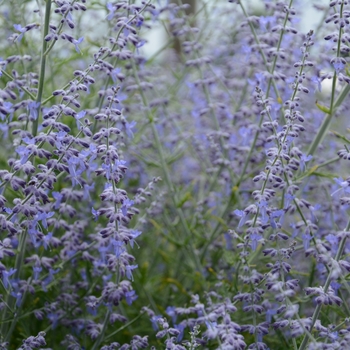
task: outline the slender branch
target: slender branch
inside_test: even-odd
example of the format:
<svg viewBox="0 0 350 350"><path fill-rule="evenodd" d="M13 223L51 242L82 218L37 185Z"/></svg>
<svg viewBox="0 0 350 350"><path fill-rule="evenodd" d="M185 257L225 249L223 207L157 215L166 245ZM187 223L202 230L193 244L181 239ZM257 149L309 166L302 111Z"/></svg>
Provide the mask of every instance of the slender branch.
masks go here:
<svg viewBox="0 0 350 350"><path fill-rule="evenodd" d="M35 107L37 110L37 118L33 121L32 132L32 136L36 136L38 128L40 114L42 95L44 87L45 76L46 62L47 55L45 53L47 46L47 42L45 38L48 34L49 30L49 26L51 6L51 0L46 0L45 17L44 27L42 37L42 47L41 58L40 69L39 82L38 91L36 99L37 106Z"/></svg>

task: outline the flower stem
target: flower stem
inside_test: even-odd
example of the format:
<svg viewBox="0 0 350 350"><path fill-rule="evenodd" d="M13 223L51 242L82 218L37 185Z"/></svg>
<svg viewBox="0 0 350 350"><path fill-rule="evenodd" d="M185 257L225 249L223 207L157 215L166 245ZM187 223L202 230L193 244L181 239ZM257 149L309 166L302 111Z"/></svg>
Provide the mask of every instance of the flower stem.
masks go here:
<svg viewBox="0 0 350 350"><path fill-rule="evenodd" d="M36 136L38 128L41 105L42 95L44 87L45 74L46 62L46 57L45 53L47 46L47 42L44 38L48 35L49 29L50 14L51 6L51 0L46 0L45 17L44 27L42 39L42 50L41 55L40 70L38 90L36 101L38 104L36 108L38 109L38 114L37 118L33 121L32 132L32 136Z"/></svg>

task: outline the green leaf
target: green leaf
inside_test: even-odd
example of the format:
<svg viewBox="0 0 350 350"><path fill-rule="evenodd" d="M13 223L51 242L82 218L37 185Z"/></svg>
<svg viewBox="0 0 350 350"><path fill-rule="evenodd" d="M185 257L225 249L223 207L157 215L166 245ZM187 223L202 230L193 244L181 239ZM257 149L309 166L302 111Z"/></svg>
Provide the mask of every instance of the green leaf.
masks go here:
<svg viewBox="0 0 350 350"><path fill-rule="evenodd" d="M185 154L185 150L181 150L179 151L173 155L166 158L166 163L170 165L171 164L180 158Z"/></svg>
<svg viewBox="0 0 350 350"><path fill-rule="evenodd" d="M182 197L177 204L177 207L180 208L190 199L191 199L191 194L190 192L186 192Z"/></svg>
<svg viewBox="0 0 350 350"><path fill-rule="evenodd" d="M345 142L349 144L350 144L350 140L346 138L346 137L335 131L331 130L329 131L334 134L337 138L339 138Z"/></svg>
<svg viewBox="0 0 350 350"><path fill-rule="evenodd" d="M327 114L330 114L330 109L327 107L320 104L316 101L316 106L323 112Z"/></svg>
<svg viewBox="0 0 350 350"><path fill-rule="evenodd" d="M319 172L316 170L320 167L317 165L316 165L310 169L299 177L298 177L293 181L297 182L301 181L303 179L312 175L325 178L334 179L334 177L337 177L337 175L332 173Z"/></svg>
<svg viewBox="0 0 350 350"><path fill-rule="evenodd" d="M219 217L215 215L211 215L211 218L215 221L221 224L222 225L224 230L228 230L230 228L227 226L227 222L221 217Z"/></svg>
<svg viewBox="0 0 350 350"><path fill-rule="evenodd" d="M174 244L175 246L180 247L184 246L186 243L186 242L184 243L176 240L170 236L170 234L165 233L163 229L162 230L162 226L153 219L149 219L149 222L156 228L159 233L161 233L164 238ZM161 250L160 253L162 253Z"/></svg>

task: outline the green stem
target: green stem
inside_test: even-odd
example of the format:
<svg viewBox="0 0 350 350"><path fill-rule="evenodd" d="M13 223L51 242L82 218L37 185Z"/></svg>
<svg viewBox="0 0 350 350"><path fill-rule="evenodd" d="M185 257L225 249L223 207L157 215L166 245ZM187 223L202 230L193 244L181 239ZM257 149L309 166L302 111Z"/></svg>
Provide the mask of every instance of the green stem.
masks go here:
<svg viewBox="0 0 350 350"><path fill-rule="evenodd" d="M57 41L56 40L52 40L51 43L47 49L45 46L45 51L43 51L43 55L46 57L53 48ZM62 33L62 29L64 24L64 21L61 21L58 28L56 32L57 34L61 34ZM68 15L70 11L68 9L63 16L63 19L65 19ZM73 0L70 4L72 6L76 1L77 0ZM49 0L45 0L47 1Z"/></svg>
<svg viewBox="0 0 350 350"><path fill-rule="evenodd" d="M21 89L22 90L27 94L31 97L30 98L34 100L36 98L26 87L22 86ZM16 80L9 74L5 71L1 69L0 70L1 73L12 81Z"/></svg>
<svg viewBox="0 0 350 350"><path fill-rule="evenodd" d="M334 259L335 261L339 261L343 253L345 246L345 244L347 239L347 235L345 232L340 242L336 255ZM309 333L311 334L313 328L317 320L321 310L322 306L322 304L318 304L316 307L312 317L312 321L310 326ZM331 274L332 276L332 270L330 270L329 275L328 273L327 279L323 288L325 294L326 294L331 283L332 279ZM309 336L306 334L298 350L305 350L309 340ZM350 227L350 219L344 231L349 231Z"/></svg>
<svg viewBox="0 0 350 350"><path fill-rule="evenodd" d="M245 174L252 154L259 136L259 131L261 127L263 120L263 116L261 116L259 123L259 127L256 133L249 151L244 164L243 169L239 178L237 185L239 187ZM265 55L261 48L259 50L262 57L267 70L272 76L276 67L277 59L277 55L275 56L271 70L268 67L268 63ZM277 99L281 101L276 84L273 78L270 78L266 92L265 97L268 98L270 92L271 84L273 85ZM258 45L260 42L258 38L253 25L249 22L250 27L255 40ZM279 40L277 46L277 52L279 51L281 46L284 32L283 29L280 34ZM246 18L248 18L248 15L241 1L239 3ZM288 20L288 14L287 14L283 24L284 29L286 25ZM291 0L289 4L289 8L292 6L293 0Z"/></svg>
<svg viewBox="0 0 350 350"><path fill-rule="evenodd" d="M138 320L145 312L141 312L140 314L133 319L110 334L103 339L106 341L107 341L115 335L128 327Z"/></svg>
<svg viewBox="0 0 350 350"><path fill-rule="evenodd" d="M179 202L177 194L173 184L171 178L167 163L165 159L159 136L157 129L155 125L154 117L151 111L148 112L148 117L155 143L155 145L159 155L161 165L166 183L170 193L169 193L175 209L180 219L181 224L185 232L192 250L192 254L190 253L193 259L193 261L198 271L201 272L202 270L201 264L193 246L192 238L192 234L187 222L183 211L178 205ZM132 67L136 83L139 87L139 91L141 96L142 101L145 107L148 107L147 99L141 87L141 84L137 73L136 68L134 61L132 63Z"/></svg>
<svg viewBox="0 0 350 350"><path fill-rule="evenodd" d="M16 271L14 275L14 279L19 279L21 269L24 259L26 243L26 231L23 231L20 236L19 242L19 246L17 252L15 264L15 267ZM1 334L4 338L5 340L9 340L12 332L14 328L16 321L17 321L16 312L14 312L14 316L15 316L6 335L6 337L4 337L5 325L6 324L2 323L1 328ZM15 298L11 296L12 295L8 292L6 299L6 303L10 309L10 310L14 310L15 304ZM6 319L7 313L8 312L3 312L2 319L2 321Z"/></svg>
<svg viewBox="0 0 350 350"><path fill-rule="evenodd" d="M329 128L329 127L334 115L334 100L335 90L337 79L336 72L334 72L332 84L331 103L330 107L329 114L326 114L321 126L318 131L312 143L311 144L307 154L309 155L313 155L325 136Z"/></svg>
<svg viewBox="0 0 350 350"><path fill-rule="evenodd" d="M38 111L38 115L36 119L33 123L32 130L32 135L36 137L38 127L40 110L41 106L42 95L44 86L45 75L46 61L46 57L45 53L47 46L47 42L44 38L48 35L49 29L50 14L51 6L51 0L46 0L45 18L43 34L42 41L42 50L41 54L40 73L39 80L38 91L36 99L36 102L40 104L36 107Z"/></svg>
<svg viewBox="0 0 350 350"><path fill-rule="evenodd" d="M99 335L97 339L92 348L92 350L96 350L101 343L104 339L104 334L107 328L107 324L108 326L111 311L109 310L108 310L105 316L104 322L103 323L103 327L100 334Z"/></svg>
<svg viewBox="0 0 350 350"><path fill-rule="evenodd" d="M339 106L350 90L350 88L347 86L348 89L344 88L342 92L335 102L335 95L337 78L337 74L336 69L334 72L332 84L331 102L330 105L329 112L326 116L311 145L308 152L309 155L313 155L319 145L322 141L328 130L331 122L335 113L335 108ZM340 57L341 53L341 41L343 29L339 27L338 41L337 48L337 57ZM343 16L343 9L344 3L342 2L340 7L339 14L340 18L344 17ZM346 92L346 95L344 96L343 92Z"/></svg>
<svg viewBox="0 0 350 350"><path fill-rule="evenodd" d="M245 176L247 168L259 136L259 130L255 134L252 144L250 148L241 172L236 184L233 188L239 188ZM277 56L275 56L271 70L268 67L268 63L264 53L260 48L260 53L262 57L267 70L271 73L272 75L276 67L277 60ZM281 100L278 92L277 85L272 77L269 81L268 87L265 94L266 98L269 96L271 85L273 85L277 99ZM260 43L256 33L253 25L249 22L250 27L255 40L258 45ZM284 31L281 32L277 46L277 51L279 51L282 43L283 35ZM248 15L241 1L240 4L241 8L246 18L248 18ZM264 119L262 115L259 121L259 125L258 130L260 129ZM215 233L218 227L218 224L210 236L211 240L215 235ZM285 27L287 23L288 19L288 15L287 14L282 27ZM208 247L209 243L205 247L202 254L202 259L204 258L204 254ZM293 0L291 0L289 4L289 8L292 6ZM228 208L229 204L224 210L225 213Z"/></svg>

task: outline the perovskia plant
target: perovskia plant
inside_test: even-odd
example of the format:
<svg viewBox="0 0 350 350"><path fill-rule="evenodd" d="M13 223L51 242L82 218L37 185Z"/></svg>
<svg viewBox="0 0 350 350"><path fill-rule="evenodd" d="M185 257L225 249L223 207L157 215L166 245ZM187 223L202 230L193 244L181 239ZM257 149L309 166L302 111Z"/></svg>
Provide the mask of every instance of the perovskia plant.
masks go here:
<svg viewBox="0 0 350 350"><path fill-rule="evenodd" d="M253 349L345 349L349 347L349 221L350 185L347 163L350 158L347 117L350 76L348 67L350 6L347 0L337 0L314 6L321 19L316 28L300 28L299 20L304 10L302 1L263 1L261 9L245 1L198 1L192 13L184 1L136 1L15 0L1 3L0 118L0 349L9 349ZM153 27L163 31L163 46L150 57L145 54L146 37Z"/></svg>

